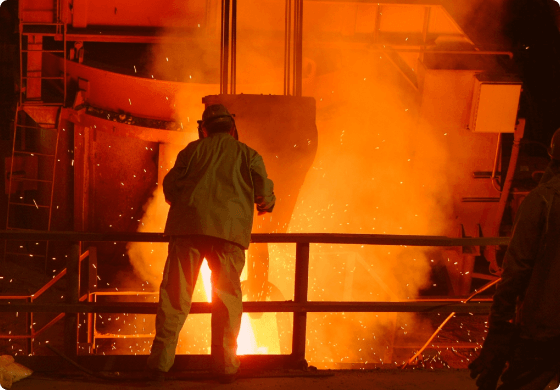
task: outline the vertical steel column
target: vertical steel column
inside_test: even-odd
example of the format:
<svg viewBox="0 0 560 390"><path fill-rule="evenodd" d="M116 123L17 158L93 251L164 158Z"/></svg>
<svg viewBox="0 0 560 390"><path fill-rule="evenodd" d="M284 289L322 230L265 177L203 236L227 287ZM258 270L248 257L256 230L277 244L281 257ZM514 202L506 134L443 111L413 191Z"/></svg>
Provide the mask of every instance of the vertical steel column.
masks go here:
<svg viewBox="0 0 560 390"><path fill-rule="evenodd" d="M221 25L221 40L220 63L220 94L236 94L236 44L237 0L222 0Z"/></svg>
<svg viewBox="0 0 560 390"><path fill-rule="evenodd" d="M291 23L292 25L291 16L291 6L292 0L285 0L285 38L284 69L284 95L290 95L290 87L291 65Z"/></svg>
<svg viewBox="0 0 560 390"><path fill-rule="evenodd" d="M292 0L286 0L285 9L285 25L284 68L284 95L302 96L302 83L303 43L303 0L293 0L293 9L292 6Z"/></svg>
<svg viewBox="0 0 560 390"><path fill-rule="evenodd" d="M297 22L295 23L294 46L295 50L294 57L295 62L294 67L295 74L294 77L295 86L294 87L294 96L301 97L302 95L302 69L303 55L302 51L303 43L303 0L296 0L296 12L295 19Z"/></svg>
<svg viewBox="0 0 560 390"><path fill-rule="evenodd" d="M295 283L294 302L301 304L306 304L308 295L309 263L310 243L296 243ZM301 312L294 312L293 322L292 359L292 365L296 368L307 368L307 363L305 359L306 335L306 331L307 311Z"/></svg>
<svg viewBox="0 0 560 390"><path fill-rule="evenodd" d="M231 64L230 87L230 94L236 94L236 45L237 7L237 0L232 0L231 30Z"/></svg>
<svg viewBox="0 0 560 390"><path fill-rule="evenodd" d="M71 242L70 251L67 260L67 275L66 273L67 281L66 295L65 299L66 303L79 303L80 285L80 242ZM66 355L71 358L78 355L78 313L65 313L65 322L64 349Z"/></svg>
<svg viewBox="0 0 560 390"><path fill-rule="evenodd" d="M220 94L227 94L228 90L229 47L230 11L230 0L222 0L222 20L221 29L222 27L221 36L221 50L220 77Z"/></svg>

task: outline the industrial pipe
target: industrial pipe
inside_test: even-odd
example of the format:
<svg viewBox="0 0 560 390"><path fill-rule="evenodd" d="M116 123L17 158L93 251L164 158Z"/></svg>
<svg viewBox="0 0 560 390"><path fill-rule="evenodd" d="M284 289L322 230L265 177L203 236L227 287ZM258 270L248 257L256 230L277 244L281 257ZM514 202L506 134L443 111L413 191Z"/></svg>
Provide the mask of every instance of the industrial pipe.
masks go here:
<svg viewBox="0 0 560 390"><path fill-rule="evenodd" d="M493 221L489 235L491 236L498 235L501 222L510 192L518 159L521 139L523 138L525 126L525 118L520 118L514 132L514 139L507 173L502 188L499 202L495 210ZM496 251L497 249L495 245L487 246L484 254L487 260L490 264L489 269L492 274L499 275L501 274L501 269L498 265L496 259Z"/></svg>

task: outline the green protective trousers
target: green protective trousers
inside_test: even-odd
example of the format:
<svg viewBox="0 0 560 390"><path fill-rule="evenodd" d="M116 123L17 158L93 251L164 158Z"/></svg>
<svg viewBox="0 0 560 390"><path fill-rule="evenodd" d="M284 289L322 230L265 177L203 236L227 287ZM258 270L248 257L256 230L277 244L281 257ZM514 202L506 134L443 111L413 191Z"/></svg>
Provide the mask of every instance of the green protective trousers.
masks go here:
<svg viewBox="0 0 560 390"><path fill-rule="evenodd" d="M242 295L240 278L245 262L245 252L241 246L219 238L199 235L171 237L168 255L164 270L156 319L156 332L148 362L149 368L167 372L173 366L179 334L191 308L193 291L203 259L206 258L212 274L212 313L211 324L212 336L211 347L214 373L223 374L232 374L238 371L239 360L236 354L237 348L237 338L240 330L242 311Z"/></svg>

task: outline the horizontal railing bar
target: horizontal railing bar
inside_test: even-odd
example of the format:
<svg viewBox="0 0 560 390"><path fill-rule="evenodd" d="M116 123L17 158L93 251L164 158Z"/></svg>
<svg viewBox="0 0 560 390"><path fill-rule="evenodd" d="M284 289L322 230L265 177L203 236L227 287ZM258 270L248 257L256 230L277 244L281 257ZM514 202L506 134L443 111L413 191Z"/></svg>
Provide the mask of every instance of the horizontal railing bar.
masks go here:
<svg viewBox="0 0 560 390"><path fill-rule="evenodd" d="M137 291L133 290L127 291L120 291L110 290L104 289L106 290L97 290L93 293L97 296L123 296L146 295L159 295L159 291ZM408 300L406 302L452 302L461 303L469 297L439 297L435 298L433 297L419 298ZM491 302L493 298L478 298L477 301L482 302Z"/></svg>
<svg viewBox="0 0 560 390"><path fill-rule="evenodd" d="M146 295L158 295L160 291L155 291L151 292L147 291L95 291L94 294L98 296L125 296Z"/></svg>
<svg viewBox="0 0 560 390"><path fill-rule="evenodd" d="M440 247L469 246L508 245L510 237L453 238L442 236L398 235L376 234L346 234L302 233L259 233L251 235L251 243L302 243L337 244L384 245L415 246L436 246ZM1 230L0 239L17 240L79 241L102 242L168 242L170 238L162 233L134 232L129 233L123 232L99 233L77 232L33 231L20 232Z"/></svg>
<svg viewBox="0 0 560 390"><path fill-rule="evenodd" d="M14 340L21 339L28 339L33 338L36 336L34 335L0 335L0 340L2 340L9 339L7 340L14 339Z"/></svg>
<svg viewBox="0 0 560 390"><path fill-rule="evenodd" d="M117 334L101 333L97 333L96 331L95 335L95 339L103 339L124 338L149 338L153 339L155 335L156 334Z"/></svg>
<svg viewBox="0 0 560 390"><path fill-rule="evenodd" d="M269 301L265 302L243 302L243 312L256 312L260 313L269 312L372 312L423 312L446 313L454 312L458 313L483 314L489 313L491 302L478 302L458 303L445 301L435 302L422 302L418 301L412 302L405 301L395 302L318 302L296 303L290 301L280 302ZM114 302L112 303L77 303L73 304L65 303L0 303L0 312L32 312L83 313L121 313L156 314L157 303L145 302ZM201 302L193 302L190 312L194 314L204 314L211 313L211 303Z"/></svg>

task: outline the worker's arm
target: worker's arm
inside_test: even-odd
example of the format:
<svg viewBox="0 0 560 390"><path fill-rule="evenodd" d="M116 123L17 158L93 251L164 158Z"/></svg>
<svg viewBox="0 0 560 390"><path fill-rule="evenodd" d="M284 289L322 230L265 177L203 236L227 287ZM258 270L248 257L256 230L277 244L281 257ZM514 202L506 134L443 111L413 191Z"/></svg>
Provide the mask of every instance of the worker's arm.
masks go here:
<svg viewBox="0 0 560 390"><path fill-rule="evenodd" d="M176 200L180 190L177 184L178 180L186 176L188 172L189 164L191 159L192 147L192 142L178 154L174 167L168 172L163 181L163 190L166 202L171 205Z"/></svg>
<svg viewBox="0 0 560 390"><path fill-rule="evenodd" d="M251 163L251 174L254 187L254 201L256 204L259 215L272 211L274 207L276 199L273 190L273 184L272 180L268 179L264 163L262 158L257 152L252 156Z"/></svg>
<svg viewBox="0 0 560 390"><path fill-rule="evenodd" d="M490 328L510 321L515 318L517 299L523 295L528 285L539 249L544 225L546 209L546 202L537 191L533 191L526 198L521 205L516 217L516 221L513 234L504 259L502 279L498 284L493 300L489 321Z"/></svg>

